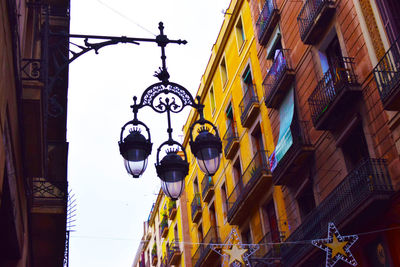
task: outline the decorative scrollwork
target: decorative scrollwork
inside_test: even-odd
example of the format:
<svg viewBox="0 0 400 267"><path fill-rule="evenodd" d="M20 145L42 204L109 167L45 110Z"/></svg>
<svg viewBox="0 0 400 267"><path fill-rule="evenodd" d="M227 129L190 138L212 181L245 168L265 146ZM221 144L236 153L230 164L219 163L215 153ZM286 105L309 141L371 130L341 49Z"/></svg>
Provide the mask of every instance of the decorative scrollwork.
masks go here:
<svg viewBox="0 0 400 267"><path fill-rule="evenodd" d="M185 106L195 106L194 100L190 93L182 86L178 84L169 82L166 84L161 82L152 85L146 89L142 96L139 107L148 106L152 107L156 112L162 113L168 110L175 113L179 113ZM168 96L169 93L175 96L175 97ZM161 96L159 95L164 94Z"/></svg>
<svg viewBox="0 0 400 267"><path fill-rule="evenodd" d="M32 194L35 199L57 199L61 200L66 201L67 193L67 183L65 182L61 182L51 181L51 182L43 178L32 178Z"/></svg>
<svg viewBox="0 0 400 267"><path fill-rule="evenodd" d="M40 80L41 78L41 60L39 59L22 59L21 66L21 70L22 80Z"/></svg>

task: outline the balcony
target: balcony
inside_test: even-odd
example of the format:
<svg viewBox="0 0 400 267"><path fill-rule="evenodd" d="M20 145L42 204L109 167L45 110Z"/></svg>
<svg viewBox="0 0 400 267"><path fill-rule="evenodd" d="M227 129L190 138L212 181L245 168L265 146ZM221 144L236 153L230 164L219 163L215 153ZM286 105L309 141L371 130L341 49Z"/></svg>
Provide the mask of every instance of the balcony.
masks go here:
<svg viewBox="0 0 400 267"><path fill-rule="evenodd" d="M305 219L302 223L289 237L286 241L303 240L311 240L326 237L328 223L333 222L337 226L341 228L352 225L356 228L360 227L362 223L372 218L378 217L381 212L385 210L385 202L389 200L394 191L385 160L369 158L363 161L360 165L350 172L338 186L330 193L328 197L321 202L319 206L312 211ZM311 254L314 247L311 244L307 245L304 244L298 245L293 245L282 246L282 258L285 262L285 266L297 266L302 259L306 259L306 256Z"/></svg>
<svg viewBox="0 0 400 267"><path fill-rule="evenodd" d="M290 87L294 79L295 75L290 58L290 49L282 49L276 56L274 60L273 64L267 74L263 82L263 86L265 91L265 103L268 108L279 108L282 101Z"/></svg>
<svg viewBox="0 0 400 267"><path fill-rule="evenodd" d="M160 235L163 239L164 238L167 236L169 228L168 230L168 220L167 216L163 216L163 218L161 222L159 227L160 231Z"/></svg>
<svg viewBox="0 0 400 267"><path fill-rule="evenodd" d="M195 253L192 258L192 266L196 267L215 266L216 266L216 264L220 265L219 258L220 260L220 255L216 253L216 252L212 250L210 244L216 244L221 243L218 237L218 232L217 227L210 227L202 242L199 245Z"/></svg>
<svg viewBox="0 0 400 267"><path fill-rule="evenodd" d="M167 257L168 266L174 265L178 265L180 261L181 255L182 254L179 245L179 240L173 240L171 247L168 248L168 252Z"/></svg>
<svg viewBox="0 0 400 267"><path fill-rule="evenodd" d="M271 235L271 232L268 232L259 242L259 248L249 259L252 264L252 266L280 266L281 262L281 245L279 244L271 244L274 243L278 243L281 241L278 239L279 240L274 240ZM279 233L275 234L279 237Z"/></svg>
<svg viewBox="0 0 400 267"><path fill-rule="evenodd" d="M202 192L202 197L204 202L209 202L214 195L214 185L213 181L212 176L209 176L205 175L203 179L201 184Z"/></svg>
<svg viewBox="0 0 400 267"><path fill-rule="evenodd" d="M266 151L258 151L253 158L241 176L241 178L228 198L228 213L227 218L229 223L233 225L238 225L249 216L254 204L267 190L272 185L272 181Z"/></svg>
<svg viewBox="0 0 400 267"><path fill-rule="evenodd" d="M233 158L238 150L239 146L239 140L235 122L233 121L229 121L229 123L227 127L227 130L223 137L223 143L224 151L226 159L233 159Z"/></svg>
<svg viewBox="0 0 400 267"><path fill-rule="evenodd" d="M153 254L151 255L152 261L152 266L156 266L158 262L158 259L157 254Z"/></svg>
<svg viewBox="0 0 400 267"><path fill-rule="evenodd" d="M306 44L313 45L323 36L325 31L330 23L335 12L334 1L330 0L307 0L304 4L297 18L300 34L301 39L305 45Z"/></svg>
<svg viewBox="0 0 400 267"><path fill-rule="evenodd" d="M196 193L191 203L191 208L192 222L197 223L200 219L202 215L202 211L200 195L199 193Z"/></svg>
<svg viewBox="0 0 400 267"><path fill-rule="evenodd" d="M400 111L400 45L400 39L399 39L393 43L390 48L374 69L373 71L375 79L384 109L396 111Z"/></svg>
<svg viewBox="0 0 400 267"><path fill-rule="evenodd" d="M175 218L177 210L176 205L176 201L173 201L169 200L168 205L168 209L169 219L172 220Z"/></svg>
<svg viewBox="0 0 400 267"><path fill-rule="evenodd" d="M309 98L308 101L311 113L312 120L315 128L319 130L330 130L335 128L350 109L357 98L362 96L361 87L357 81L357 78L354 72L354 62L353 58L342 58L337 63L333 64L321 79Z"/></svg>
<svg viewBox="0 0 400 267"><path fill-rule="evenodd" d="M268 41L272 33L276 26L279 19L279 14L276 3L276 0L267 0L264 5L256 24L256 29L259 42L261 45L265 45Z"/></svg>
<svg viewBox="0 0 400 267"><path fill-rule="evenodd" d="M310 158L314 152L314 148L311 144L307 134L308 130L308 125L307 121L301 121L293 120L290 129L291 129L292 143L288 150L282 158L277 164L275 168L272 172L273 181L275 185L286 185L290 184L290 180L301 170Z"/></svg>
<svg viewBox="0 0 400 267"><path fill-rule="evenodd" d="M161 259L160 266L161 267L168 267L167 257L163 256Z"/></svg>
<svg viewBox="0 0 400 267"><path fill-rule="evenodd" d="M241 101L239 105L240 110L241 114L241 123L243 127L245 127L250 128L253 123L255 119L259 113L260 106L259 105L259 101L256 90L256 86L252 84L247 89L242 100Z"/></svg>

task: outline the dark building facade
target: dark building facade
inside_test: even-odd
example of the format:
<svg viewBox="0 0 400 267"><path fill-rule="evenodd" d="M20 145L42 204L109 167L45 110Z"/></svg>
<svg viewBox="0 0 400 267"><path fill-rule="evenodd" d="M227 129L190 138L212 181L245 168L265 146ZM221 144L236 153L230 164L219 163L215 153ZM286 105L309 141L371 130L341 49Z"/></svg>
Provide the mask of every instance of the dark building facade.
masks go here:
<svg viewBox="0 0 400 267"><path fill-rule="evenodd" d="M5 0L0 2L0 180L0 266L8 267L21 266L55 267L68 265L68 234L66 230L67 210L67 164L68 144L66 140L66 119L68 76L68 66L61 68L59 63L68 55L68 40L64 37L58 37L49 33L54 32L69 32L69 0L27 1Z"/></svg>

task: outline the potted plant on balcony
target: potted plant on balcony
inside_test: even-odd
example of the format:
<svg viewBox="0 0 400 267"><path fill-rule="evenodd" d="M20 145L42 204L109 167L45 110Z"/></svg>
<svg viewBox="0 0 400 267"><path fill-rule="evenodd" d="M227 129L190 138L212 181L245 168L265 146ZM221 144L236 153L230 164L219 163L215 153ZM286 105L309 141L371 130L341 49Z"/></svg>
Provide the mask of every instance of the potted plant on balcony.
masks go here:
<svg viewBox="0 0 400 267"><path fill-rule="evenodd" d="M160 233L161 231L161 236L164 237L167 235L168 231L168 218L166 213L164 212L162 215L162 219L160 223L160 226L159 226L161 230Z"/></svg>
<svg viewBox="0 0 400 267"><path fill-rule="evenodd" d="M158 260L157 253L157 246L155 242L154 244L151 251L152 261L152 265L154 266L156 265Z"/></svg>
<svg viewBox="0 0 400 267"><path fill-rule="evenodd" d="M168 209L169 219L172 220L173 220L176 214L176 201L174 201L170 200L168 203Z"/></svg>

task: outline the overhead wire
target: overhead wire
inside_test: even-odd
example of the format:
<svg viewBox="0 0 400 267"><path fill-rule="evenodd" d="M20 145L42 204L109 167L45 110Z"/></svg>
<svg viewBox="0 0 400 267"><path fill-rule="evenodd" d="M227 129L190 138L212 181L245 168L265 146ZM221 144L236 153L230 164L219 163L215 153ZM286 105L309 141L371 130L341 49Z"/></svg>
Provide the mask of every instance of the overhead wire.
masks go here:
<svg viewBox="0 0 400 267"><path fill-rule="evenodd" d="M152 32L132 19L121 12L112 7L100 0L95 0L107 8L112 11L116 14L132 23L140 28L154 36L158 36Z"/></svg>

